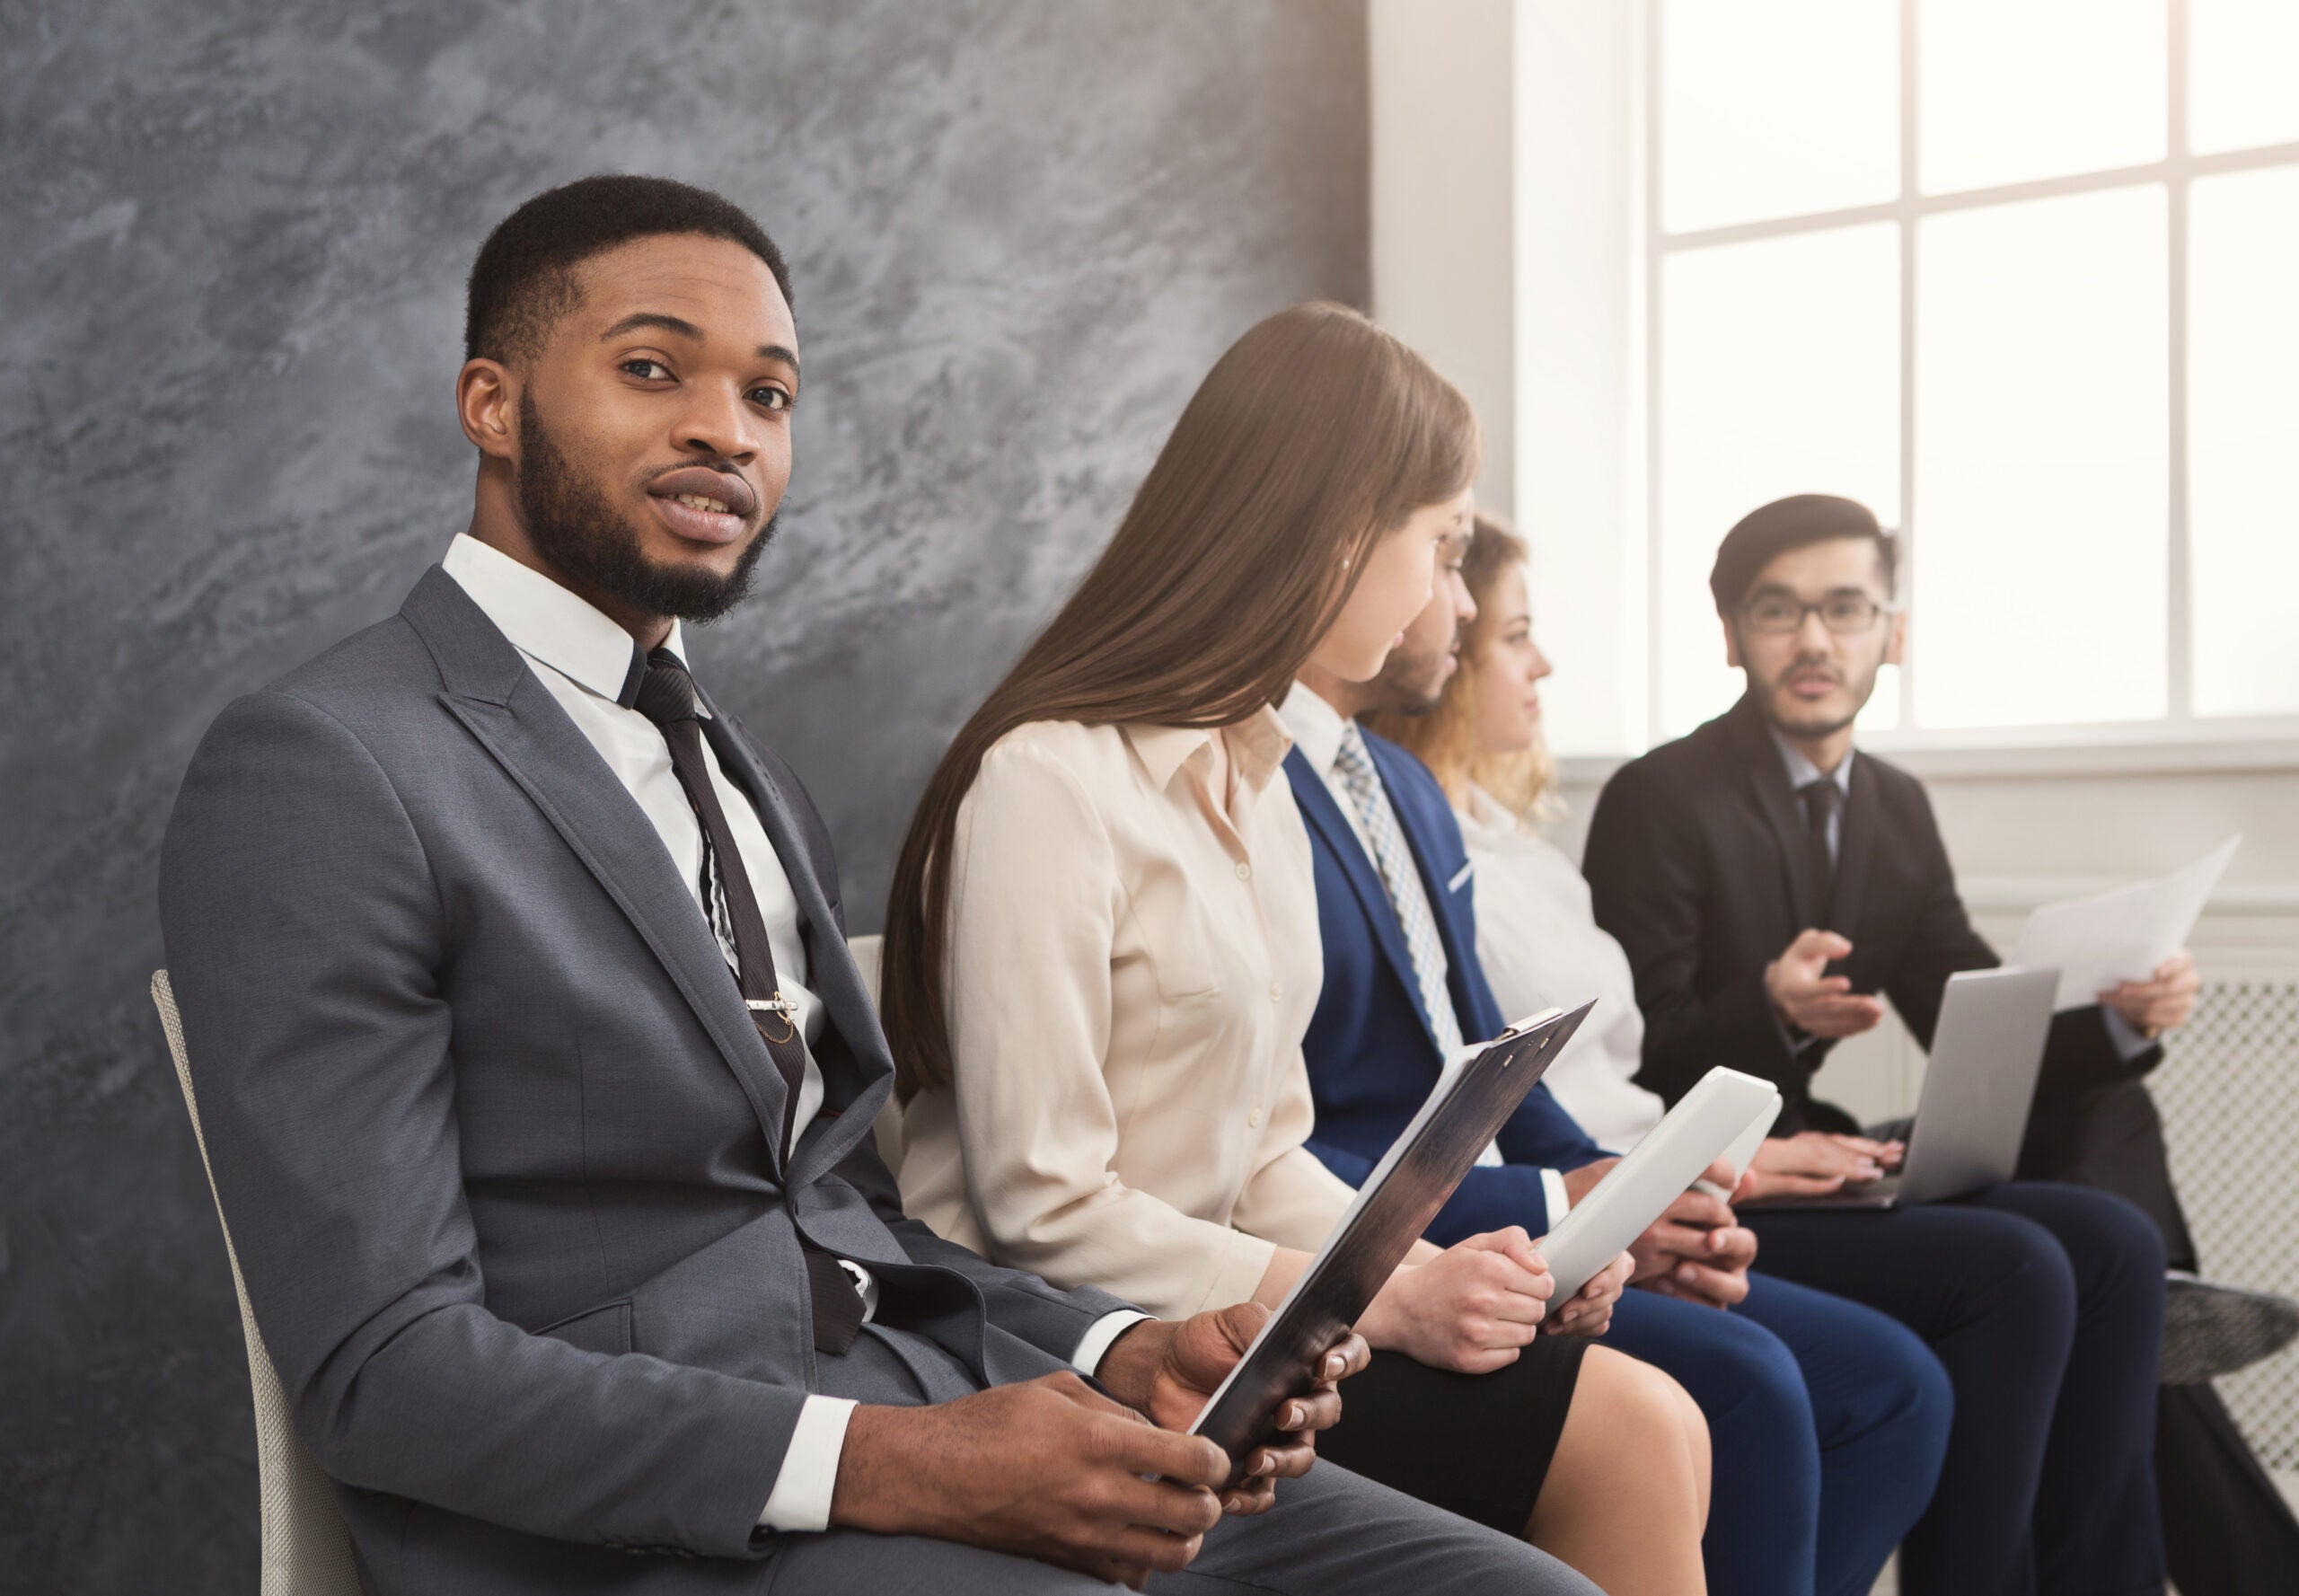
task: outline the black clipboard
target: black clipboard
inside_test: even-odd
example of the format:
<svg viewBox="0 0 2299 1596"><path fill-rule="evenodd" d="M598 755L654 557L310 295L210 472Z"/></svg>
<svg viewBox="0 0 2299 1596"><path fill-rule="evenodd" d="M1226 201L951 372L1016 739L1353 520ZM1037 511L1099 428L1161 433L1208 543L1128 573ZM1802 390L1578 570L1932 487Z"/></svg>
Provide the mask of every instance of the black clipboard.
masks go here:
<svg viewBox="0 0 2299 1596"><path fill-rule="evenodd" d="M1443 1080L1360 1189L1357 1199L1189 1429L1216 1442L1239 1465L1254 1448L1280 1439L1272 1420L1280 1404L1311 1389L1310 1361L1353 1325L1594 1005L1593 1001L1570 1011L1550 1010L1507 1028L1457 1072Z"/></svg>

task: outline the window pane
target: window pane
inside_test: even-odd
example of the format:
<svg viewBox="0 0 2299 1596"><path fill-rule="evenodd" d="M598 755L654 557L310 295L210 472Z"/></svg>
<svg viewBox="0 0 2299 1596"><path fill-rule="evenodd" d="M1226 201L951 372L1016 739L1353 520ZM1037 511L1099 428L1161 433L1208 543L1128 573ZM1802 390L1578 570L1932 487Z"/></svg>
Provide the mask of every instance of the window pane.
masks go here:
<svg viewBox="0 0 2299 1596"><path fill-rule="evenodd" d="M1678 232L1891 200L1898 196L1898 32L1894 0L1680 0L1663 5L1660 20L1661 225Z"/></svg>
<svg viewBox="0 0 2299 1596"><path fill-rule="evenodd" d="M2299 95L2292 88L2299 79L2299 6L2291 0L2189 0L2189 138L2192 150L2212 152L2299 140Z"/></svg>
<svg viewBox="0 0 2299 1596"><path fill-rule="evenodd" d="M1858 498L1891 521L1898 506L1898 233L1894 224L1880 224L1669 254L1664 260L1660 336L1659 634L1662 736L1676 736L1729 706L1740 693L1740 675L1724 667L1721 632L1705 582L1717 544L1734 522L1759 505L1795 492L1831 492Z"/></svg>
<svg viewBox="0 0 2299 1596"><path fill-rule="evenodd" d="M2167 298L2164 190L2149 186L1960 212L1925 220L1919 234L1911 650L1918 723L1936 728L2161 718L2166 704Z"/></svg>
<svg viewBox="0 0 2299 1596"><path fill-rule="evenodd" d="M2162 160L2165 153L2166 79L2164 0L1922 0L1919 12L1919 162L1921 188L1936 194Z"/></svg>
<svg viewBox="0 0 2299 1596"><path fill-rule="evenodd" d="M2293 619L2299 610L2299 168L2286 167L2199 180L2191 190L2189 347L2189 543L2195 709L2202 715L2299 713L2299 660L2292 647Z"/></svg>

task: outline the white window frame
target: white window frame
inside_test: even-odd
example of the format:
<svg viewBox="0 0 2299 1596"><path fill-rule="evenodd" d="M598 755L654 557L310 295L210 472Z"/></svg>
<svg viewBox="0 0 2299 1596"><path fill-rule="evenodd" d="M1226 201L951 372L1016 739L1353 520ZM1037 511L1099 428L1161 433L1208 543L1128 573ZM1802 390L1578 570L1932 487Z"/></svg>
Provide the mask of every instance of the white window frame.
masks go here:
<svg viewBox="0 0 2299 1596"><path fill-rule="evenodd" d="M1660 214L1660 5L1648 0L1637 7L1641 80L1637 99L1642 266L1643 520L1647 572L1647 738L1655 741L1662 721L1659 645L1661 436L1660 427L1661 272L1667 256L1692 250L1887 222L1898 226L1899 245L1899 503L1875 507L1889 524L1910 530L1899 584L1906 594L1923 545L1916 502L1917 224L1925 217L2013 202L2159 184L2168 195L2169 403L2167 711L2162 718L2107 723L1951 729L1917 727L1914 694L1925 634L1912 627L1906 667L1898 673L1899 724L1890 731L1861 734L1863 746L1919 756L1911 762L1926 775L2299 768L2299 716L2198 717L2193 711L2187 443L2188 214L2191 184L2201 176L2299 164L2299 142L2199 155L2188 150L2187 7L2178 0L2167 4L2166 157L2160 162L1944 194L1921 193L1917 177L1918 0L1899 0L1899 193L1889 202L1675 234L1663 229ZM1569 760L1567 773L1596 777L1617 760Z"/></svg>

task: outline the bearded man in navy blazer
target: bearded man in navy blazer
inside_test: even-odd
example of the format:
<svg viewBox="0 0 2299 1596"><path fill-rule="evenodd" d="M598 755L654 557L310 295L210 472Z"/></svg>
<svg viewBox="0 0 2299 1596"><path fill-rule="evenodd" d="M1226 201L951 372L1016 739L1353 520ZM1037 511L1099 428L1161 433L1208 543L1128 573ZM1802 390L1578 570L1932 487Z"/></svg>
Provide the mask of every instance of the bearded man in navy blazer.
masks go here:
<svg viewBox="0 0 2299 1596"><path fill-rule="evenodd" d="M1722 1200L1687 1192L1632 1247L1637 1283L1612 1309L1609 1342L1675 1376L1709 1418L1716 1465L1703 1558L1713 1596L1861 1596L1930 1500L1946 1442L1951 1400L1944 1371L1918 1339L1883 1314L1750 1271L1756 1243ZM1304 1045L1317 1114L1310 1147L1345 1179L1360 1180L1420 1107L1453 1050L1497 1034L1504 1023L1475 953L1475 880L1457 820L1439 782L1409 752L1359 727L1356 716L1377 710L1427 710L1452 670L1458 627L1475 613L1458 570L1467 542L1452 550L1438 590L1373 683L1351 683L1311 665L1281 707L1296 743L1285 766L1312 842L1325 962L1324 986ZM1544 1084L1537 1084L1430 1229L1439 1243L1514 1223L1544 1234L1616 1161L1590 1139ZM1564 1303L1552 1326L1569 1330L1588 1305Z"/></svg>
<svg viewBox="0 0 2299 1596"><path fill-rule="evenodd" d="M894 1067L845 930L829 840L796 777L692 682L679 622L712 619L742 597L789 478L799 360L783 259L752 218L719 197L654 178L589 178L531 199L492 234L473 267L458 419L480 456L471 525L390 618L224 711L188 772L163 846L160 910L222 1207L298 1433L334 1481L369 1594L915 1591L1035 1593L1133 1586L1369 1592L1418 1587L1582 1593L1591 1587L1532 1548L1331 1468L1308 1474L1311 1433L1339 1416L1334 1381L1366 1358L1354 1336L1322 1352L1238 1485L1212 1443L1180 1433L1265 1317L1252 1306L1159 1325L1108 1298L991 1265L905 1217L870 1134Z"/></svg>

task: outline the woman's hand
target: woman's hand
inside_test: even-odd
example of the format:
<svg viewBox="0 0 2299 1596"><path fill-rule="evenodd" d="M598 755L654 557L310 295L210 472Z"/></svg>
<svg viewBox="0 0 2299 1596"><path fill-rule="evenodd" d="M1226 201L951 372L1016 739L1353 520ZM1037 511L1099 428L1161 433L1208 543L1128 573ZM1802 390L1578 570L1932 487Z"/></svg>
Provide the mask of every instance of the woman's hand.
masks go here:
<svg viewBox="0 0 2299 1596"><path fill-rule="evenodd" d="M1368 1309L1358 1327L1374 1348L1401 1352L1431 1366L1473 1373L1487 1372L1509 1365L1536 1336L1555 1283L1522 1226L1469 1238L1425 1264L1400 1266Z"/></svg>
<svg viewBox="0 0 2299 1596"><path fill-rule="evenodd" d="M1819 1195L1836 1192L1846 1185L1872 1182L1899 1164L1906 1150L1901 1142L1878 1142L1863 1137L1808 1131L1790 1137L1766 1139L1753 1160L1737 1195L1745 1201L1779 1195Z"/></svg>
<svg viewBox="0 0 2299 1596"><path fill-rule="evenodd" d="M1564 1303L1543 1326L1547 1333L1595 1338L1603 1336L1608 1328L1614 1308L1629 1282L1637 1264L1633 1255L1625 1250L1589 1281L1577 1294Z"/></svg>

